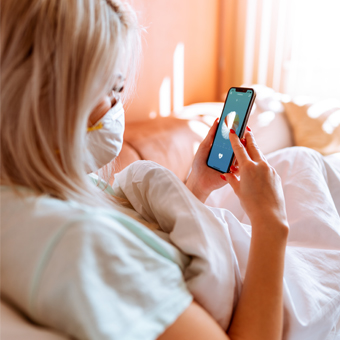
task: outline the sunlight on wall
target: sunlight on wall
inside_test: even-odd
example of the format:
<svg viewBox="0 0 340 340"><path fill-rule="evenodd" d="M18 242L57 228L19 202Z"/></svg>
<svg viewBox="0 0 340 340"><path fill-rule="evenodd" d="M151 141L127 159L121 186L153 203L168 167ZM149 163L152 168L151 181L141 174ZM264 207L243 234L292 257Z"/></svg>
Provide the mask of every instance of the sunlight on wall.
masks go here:
<svg viewBox="0 0 340 340"><path fill-rule="evenodd" d="M171 111L171 81L169 77L165 77L163 80L159 90L159 113L161 117L166 117L170 115Z"/></svg>
<svg viewBox="0 0 340 340"><path fill-rule="evenodd" d="M178 113L183 109L184 105L184 43L178 43L174 51L173 56L173 104L171 107L171 81L170 77L165 77L163 80L159 90L159 116L164 117L170 116L171 112ZM152 119L156 118L157 113L153 111L148 115Z"/></svg>
<svg viewBox="0 0 340 340"><path fill-rule="evenodd" d="M174 52L173 57L173 110L176 114L181 111L184 105L184 43L178 43Z"/></svg>

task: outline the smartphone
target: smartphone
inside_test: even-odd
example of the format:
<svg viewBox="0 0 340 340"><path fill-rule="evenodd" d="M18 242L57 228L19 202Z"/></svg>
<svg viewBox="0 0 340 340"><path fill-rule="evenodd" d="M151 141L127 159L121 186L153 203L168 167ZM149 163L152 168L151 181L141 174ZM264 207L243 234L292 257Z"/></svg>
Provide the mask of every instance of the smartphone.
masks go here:
<svg viewBox="0 0 340 340"><path fill-rule="evenodd" d="M228 92L214 139L207 161L208 166L222 173L226 173L230 171L230 167L233 163L234 157L234 153L229 138L229 133L230 129L233 129L239 137L243 136L256 95L255 91L251 88L231 87Z"/></svg>

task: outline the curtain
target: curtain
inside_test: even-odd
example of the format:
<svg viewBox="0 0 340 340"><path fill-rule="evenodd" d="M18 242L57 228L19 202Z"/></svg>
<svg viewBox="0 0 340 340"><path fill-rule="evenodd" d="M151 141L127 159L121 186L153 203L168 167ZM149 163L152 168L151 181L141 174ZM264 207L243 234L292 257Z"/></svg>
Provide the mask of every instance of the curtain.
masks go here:
<svg viewBox="0 0 340 340"><path fill-rule="evenodd" d="M298 94L319 97L340 97L340 0L221 0L220 33L219 90L220 94L226 92L230 86L259 83L271 87L277 91L294 95Z"/></svg>

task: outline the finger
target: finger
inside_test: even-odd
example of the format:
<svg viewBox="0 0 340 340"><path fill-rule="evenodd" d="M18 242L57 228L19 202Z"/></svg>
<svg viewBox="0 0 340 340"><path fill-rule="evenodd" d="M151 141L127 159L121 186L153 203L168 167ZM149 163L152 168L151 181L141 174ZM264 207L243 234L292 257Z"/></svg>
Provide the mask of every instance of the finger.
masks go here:
<svg viewBox="0 0 340 340"><path fill-rule="evenodd" d="M234 166L232 166L230 167L230 171L229 173L237 175L239 174L239 168ZM220 175L221 179L223 179L225 181L227 180L225 176L225 174L221 174L223 175Z"/></svg>
<svg viewBox="0 0 340 340"><path fill-rule="evenodd" d="M255 140L253 133L249 131L246 131L245 136L246 144L246 148L248 153L250 157L253 161L258 162L265 159Z"/></svg>
<svg viewBox="0 0 340 340"><path fill-rule="evenodd" d="M230 172L236 174L240 173L239 172L239 168L236 166L232 165L230 168Z"/></svg>
<svg viewBox="0 0 340 340"><path fill-rule="evenodd" d="M233 130L230 130L229 137L233 150L237 159L239 165L241 166L246 162L250 160L251 160L248 154L240 140L236 134Z"/></svg>
<svg viewBox="0 0 340 340"><path fill-rule="evenodd" d="M246 147L247 143L246 140L247 139L243 137L243 138L240 139L240 140L244 147Z"/></svg>
<svg viewBox="0 0 340 340"><path fill-rule="evenodd" d="M232 164L233 166L238 167L238 163L236 157L234 157Z"/></svg>
<svg viewBox="0 0 340 340"><path fill-rule="evenodd" d="M231 186L235 193L237 193L239 188L240 182L236 175L233 173L228 173L224 174L225 179Z"/></svg>

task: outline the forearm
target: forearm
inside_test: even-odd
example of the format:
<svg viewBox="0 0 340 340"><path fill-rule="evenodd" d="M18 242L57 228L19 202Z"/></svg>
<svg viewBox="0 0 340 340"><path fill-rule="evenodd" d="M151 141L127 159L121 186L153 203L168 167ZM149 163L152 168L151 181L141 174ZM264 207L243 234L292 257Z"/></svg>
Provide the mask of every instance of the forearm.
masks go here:
<svg viewBox="0 0 340 340"><path fill-rule="evenodd" d="M239 302L229 329L228 334L232 340L243 339L255 340L259 339L264 340L274 340L282 338L283 315L283 280L285 248L288 235L288 227L278 222L273 222L278 225L270 225L266 226L272 230L279 229L281 233L263 234L253 232L248 261L247 269L243 287ZM253 231L260 229L253 225ZM261 230L264 229L262 224Z"/></svg>

